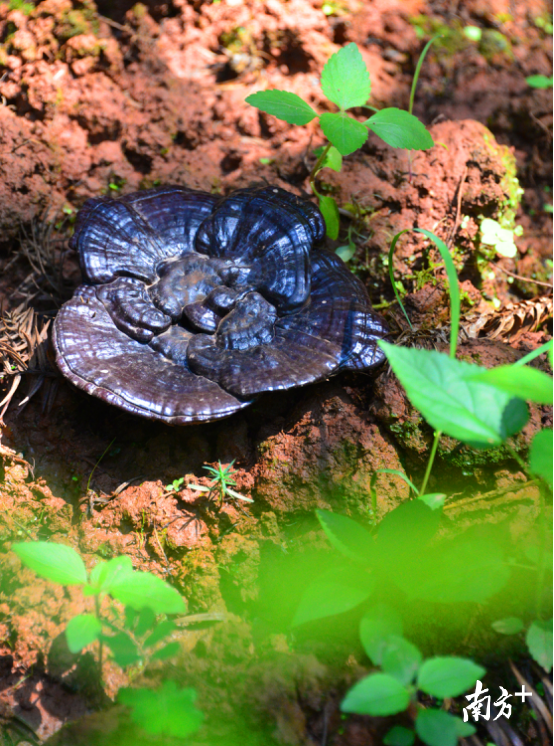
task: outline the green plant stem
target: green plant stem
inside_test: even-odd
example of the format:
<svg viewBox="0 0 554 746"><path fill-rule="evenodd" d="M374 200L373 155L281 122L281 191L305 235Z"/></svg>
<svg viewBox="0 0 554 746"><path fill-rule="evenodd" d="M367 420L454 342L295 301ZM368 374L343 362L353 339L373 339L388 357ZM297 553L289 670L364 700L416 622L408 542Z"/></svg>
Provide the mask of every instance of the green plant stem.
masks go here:
<svg viewBox="0 0 554 746"><path fill-rule="evenodd" d="M426 470L424 477L423 482L419 491L419 496L424 495L435 458L438 447L439 442L442 432L437 430L434 434L434 439Z"/></svg>
<svg viewBox="0 0 554 746"><path fill-rule="evenodd" d="M332 146L333 145L329 142L324 148L313 167L311 172L309 176L309 182L312 189L315 195L319 197L320 195L316 187L315 182L318 173L321 169L324 161L329 151Z"/></svg>
<svg viewBox="0 0 554 746"><path fill-rule="evenodd" d="M87 484L87 495L90 488L91 481L93 476L96 469L103 459L104 457L115 441L116 438L113 438L104 451L94 466L89 476Z"/></svg>
<svg viewBox="0 0 554 746"><path fill-rule="evenodd" d="M99 638L99 666L100 684L103 680L103 640ZM101 622L99 597L95 595L95 614L99 622Z"/></svg>
<svg viewBox="0 0 554 746"><path fill-rule="evenodd" d="M542 600L544 583L546 571L546 531L547 533L545 510L545 503L541 486L539 488L539 499L540 503L539 524L539 552L537 572L537 582L535 604L537 619L542 619Z"/></svg>
<svg viewBox="0 0 554 746"><path fill-rule="evenodd" d="M388 263L389 275L393 291L404 315L412 332L414 331L414 329L403 303L397 290L394 278L393 260L393 256L396 245L401 235L410 231L410 229L404 229L394 236L391 243L388 255Z"/></svg>
<svg viewBox="0 0 554 746"><path fill-rule="evenodd" d="M504 445L509 452L512 457L518 464L529 479L532 480L533 476L529 470L529 467L511 446L508 441Z"/></svg>

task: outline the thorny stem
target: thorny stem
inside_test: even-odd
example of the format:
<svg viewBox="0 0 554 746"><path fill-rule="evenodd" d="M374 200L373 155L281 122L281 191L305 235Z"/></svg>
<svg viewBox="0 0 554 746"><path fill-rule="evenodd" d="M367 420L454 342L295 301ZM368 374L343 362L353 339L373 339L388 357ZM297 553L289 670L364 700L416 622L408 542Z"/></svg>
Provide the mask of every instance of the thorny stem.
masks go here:
<svg viewBox="0 0 554 746"><path fill-rule="evenodd" d="M434 461L442 431L437 430L434 434L434 439L426 470L422 484L419 492L419 496L424 495L426 490L428 481Z"/></svg>
<svg viewBox="0 0 554 746"><path fill-rule="evenodd" d="M319 197L320 196L315 184L315 180L329 151L332 146L333 145L329 142L325 147L315 163L309 176L309 182L312 189L315 195Z"/></svg>

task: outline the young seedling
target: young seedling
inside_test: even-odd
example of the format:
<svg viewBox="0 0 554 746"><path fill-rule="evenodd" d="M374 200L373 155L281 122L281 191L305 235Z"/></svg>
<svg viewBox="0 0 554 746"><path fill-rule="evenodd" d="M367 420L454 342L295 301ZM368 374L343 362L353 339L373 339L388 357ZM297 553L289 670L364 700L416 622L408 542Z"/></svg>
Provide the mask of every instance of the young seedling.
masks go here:
<svg viewBox="0 0 554 746"><path fill-rule="evenodd" d="M177 642L171 642L162 646L159 645L176 627L166 615L181 614L186 611L186 603L176 590L152 573L134 571L130 558L123 556L100 562L88 573L80 555L71 547L46 541L15 543L12 548L25 566L35 571L37 575L64 586L81 585L84 597L94 597L94 612L79 614L69 620L66 630L67 645L72 653L78 653L94 642L98 643L99 668L102 672L103 651L105 646L109 649L115 662L121 667L137 664L143 665L148 661L166 659L176 654L180 648ZM109 614L101 609L101 599L106 596L121 603L124 608L123 616L115 605L111 604Z"/></svg>
<svg viewBox="0 0 554 746"><path fill-rule="evenodd" d="M213 467L206 464L203 468L211 474L214 478L209 487L201 485L189 484L189 488L201 492L207 492L211 496L215 494L219 497L220 507L228 496L249 503L255 502L251 498L244 496L232 489L229 485L236 486L236 481L233 477L237 470L233 469L234 459L227 467L223 467L220 461L218 461L218 467Z"/></svg>
<svg viewBox="0 0 554 746"><path fill-rule="evenodd" d="M321 193L317 188L316 179L319 172L326 167L340 172L342 165L342 157L351 154L364 144L371 130L392 147L414 150L423 150L433 147L433 140L423 124L411 112L413 94L422 59L428 48L428 44L420 59L414 80L410 102L410 112L393 107L378 110L367 105L371 92L370 76L362 56L356 44L350 43L330 57L322 72L321 87L330 104L338 107L339 111L319 113L299 96L291 92L276 90L260 91L247 97L246 102L265 112L291 124L306 125L318 116L321 129L329 142L320 150L309 178L310 185L319 202L320 209L324 217L328 236L335 240L339 235L339 216L337 204L333 197ZM361 121L346 113L355 108L375 111L368 119Z"/></svg>

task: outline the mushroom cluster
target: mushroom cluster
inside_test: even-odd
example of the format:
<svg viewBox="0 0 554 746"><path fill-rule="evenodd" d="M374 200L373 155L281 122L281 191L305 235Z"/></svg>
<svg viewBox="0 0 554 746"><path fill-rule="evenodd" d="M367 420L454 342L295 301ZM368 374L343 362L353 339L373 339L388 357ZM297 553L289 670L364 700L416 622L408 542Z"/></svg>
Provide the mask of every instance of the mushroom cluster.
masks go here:
<svg viewBox="0 0 554 746"><path fill-rule="evenodd" d="M253 401L262 392L285 389L324 379L342 370L367 370L384 360L376 342L387 333L383 320L373 313L365 288L337 256L315 245L323 239L326 227L317 207L276 186L241 190L223 198L175 185L127 195L119 199L103 198L89 200L79 214L71 246L78 250L85 282L59 312L54 325L53 339L59 368L78 388L130 412L176 425L224 418Z"/></svg>

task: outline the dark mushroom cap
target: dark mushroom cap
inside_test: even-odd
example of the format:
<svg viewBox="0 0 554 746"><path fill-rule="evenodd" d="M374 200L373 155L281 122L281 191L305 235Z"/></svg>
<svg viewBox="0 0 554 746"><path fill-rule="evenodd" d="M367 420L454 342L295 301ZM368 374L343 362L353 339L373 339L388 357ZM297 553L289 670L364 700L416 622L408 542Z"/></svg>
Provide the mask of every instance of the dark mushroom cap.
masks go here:
<svg viewBox="0 0 554 746"><path fill-rule="evenodd" d="M55 321L53 337L59 369L79 388L127 411L176 424L215 420L247 406L258 393L297 386L324 379L342 370L367 370L385 359L376 342L387 333L383 320L373 313L365 288L337 256L314 245L324 237L325 226L317 207L277 187L241 190L224 199L181 187L171 186L132 194L118 199L102 198L88 201L80 212L71 245L78 250L86 284L79 287L71 300L62 307Z"/></svg>

